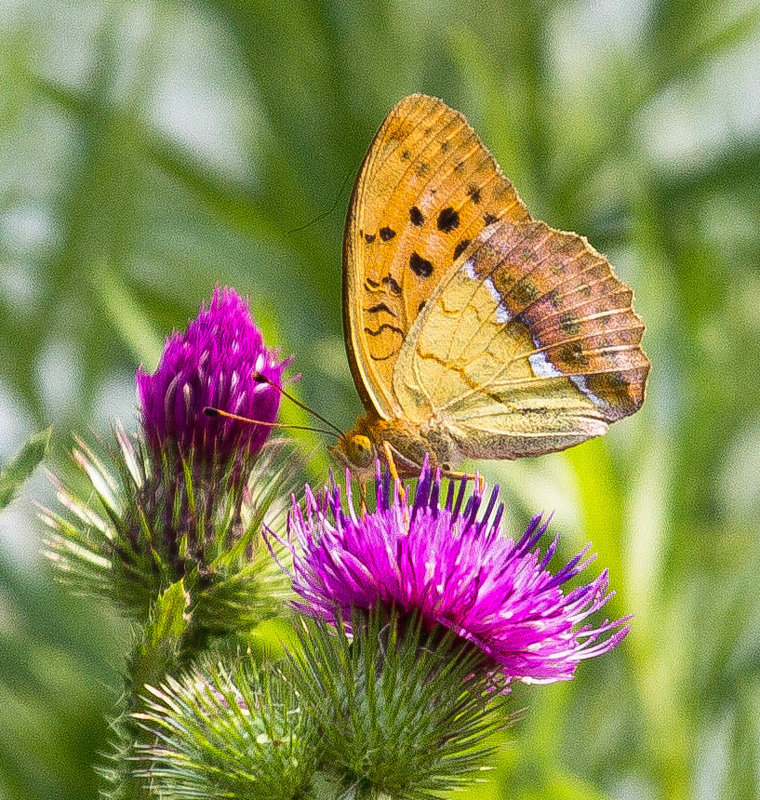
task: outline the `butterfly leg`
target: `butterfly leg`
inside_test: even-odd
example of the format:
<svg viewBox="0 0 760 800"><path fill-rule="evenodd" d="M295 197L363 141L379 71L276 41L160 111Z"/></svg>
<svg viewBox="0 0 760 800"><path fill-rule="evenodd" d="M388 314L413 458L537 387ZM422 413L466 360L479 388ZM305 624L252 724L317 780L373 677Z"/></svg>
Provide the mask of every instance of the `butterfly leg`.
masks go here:
<svg viewBox="0 0 760 800"><path fill-rule="evenodd" d="M389 442L383 441L383 447L390 473L399 491L402 502L405 502L405 497L403 485L399 476L396 466L392 447Z"/></svg>
<svg viewBox="0 0 760 800"><path fill-rule="evenodd" d="M397 470L393 454L393 449L389 442L383 440L383 447L390 472L396 486L399 497L404 509L404 522L408 528L409 518L408 507L406 501L406 493L404 487Z"/></svg>
<svg viewBox="0 0 760 800"><path fill-rule="evenodd" d="M362 518L366 516L367 512L366 496L367 494L367 481L363 479L360 481L361 503L361 514Z"/></svg>
<svg viewBox="0 0 760 800"><path fill-rule="evenodd" d="M485 482L483 477L480 473L476 472L474 474L455 471L444 469L442 472L443 476L451 480L466 481L472 480L477 485L478 491L482 493L485 487Z"/></svg>

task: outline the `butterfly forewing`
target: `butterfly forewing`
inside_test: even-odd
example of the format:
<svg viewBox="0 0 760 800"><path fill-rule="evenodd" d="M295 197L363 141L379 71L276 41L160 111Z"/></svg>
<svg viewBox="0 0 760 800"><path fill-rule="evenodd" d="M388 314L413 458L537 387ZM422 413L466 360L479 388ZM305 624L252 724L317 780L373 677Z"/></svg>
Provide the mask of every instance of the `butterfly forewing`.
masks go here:
<svg viewBox="0 0 760 800"><path fill-rule="evenodd" d="M344 257L344 308L348 348L354 377L365 404L386 419L404 413L392 387L397 358L413 324L454 262L485 228L500 219L515 223L531 219L511 185L464 117L436 99L421 95L406 97L391 111L372 144L358 178L349 210Z"/></svg>

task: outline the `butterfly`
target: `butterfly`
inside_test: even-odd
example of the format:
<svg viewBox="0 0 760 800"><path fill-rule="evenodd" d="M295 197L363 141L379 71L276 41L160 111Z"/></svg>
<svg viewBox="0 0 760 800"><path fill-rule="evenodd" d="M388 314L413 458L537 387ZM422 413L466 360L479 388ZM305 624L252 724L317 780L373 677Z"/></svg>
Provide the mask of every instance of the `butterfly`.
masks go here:
<svg viewBox="0 0 760 800"><path fill-rule="evenodd" d="M401 100L389 113L370 147L357 178L348 210L344 244L343 303L345 341L353 378L367 412L332 450L336 458L369 478L379 455L392 459L400 473L415 474L425 458L449 471L460 459L512 459L558 451L605 433L609 424L635 412L642 406L650 364L640 345L645 326L631 308L632 291L615 276L607 260L580 235L556 230L533 218L465 117L436 98L415 93Z"/></svg>

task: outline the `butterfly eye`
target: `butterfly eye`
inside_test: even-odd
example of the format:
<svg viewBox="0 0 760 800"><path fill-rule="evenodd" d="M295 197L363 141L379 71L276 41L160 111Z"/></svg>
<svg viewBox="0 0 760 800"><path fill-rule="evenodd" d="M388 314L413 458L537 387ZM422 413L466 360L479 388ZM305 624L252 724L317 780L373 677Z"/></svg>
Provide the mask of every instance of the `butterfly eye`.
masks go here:
<svg viewBox="0 0 760 800"><path fill-rule="evenodd" d="M368 437L363 435L354 435L349 440L347 449L348 455L352 463L360 467L365 467L370 465L372 461L372 448L371 443Z"/></svg>

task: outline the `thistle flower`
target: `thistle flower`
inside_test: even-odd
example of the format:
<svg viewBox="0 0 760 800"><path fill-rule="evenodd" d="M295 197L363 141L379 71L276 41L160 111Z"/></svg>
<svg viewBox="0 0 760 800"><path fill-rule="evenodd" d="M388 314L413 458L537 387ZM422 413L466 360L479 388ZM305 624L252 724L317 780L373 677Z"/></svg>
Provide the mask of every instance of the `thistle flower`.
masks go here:
<svg viewBox="0 0 760 800"><path fill-rule="evenodd" d="M278 361L274 352L267 350L244 302L233 289L217 288L183 335L175 332L168 340L156 374L137 373L144 436L130 436L117 424L113 441L95 449L78 440L72 457L90 485L85 497L64 482L56 480L59 499L71 514L43 514L52 531L47 550L66 578L84 592L95 592L115 598L125 610L144 621L159 595L180 580L192 596L195 627L227 634L275 612L278 581L270 579L271 561L265 548L258 547L263 519L279 520L284 484L293 479L300 465L284 442L266 441L270 428L204 415L207 404L264 421L274 420L280 399L277 389L286 362Z"/></svg>
<svg viewBox="0 0 760 800"><path fill-rule="evenodd" d="M251 318L248 301L241 299L234 289L216 287L208 307L203 303L197 317L190 322L185 333L174 332L168 339L155 374L147 374L140 366L136 378L142 413L142 423L146 438L154 452L160 452L168 445L176 444L184 457L192 455L196 462L227 464L235 454L257 452L268 437L271 428L203 414L204 408L209 406L264 422L273 422L277 414L280 397L277 388L288 360L279 361L277 352L265 347L261 333Z"/></svg>
<svg viewBox="0 0 760 800"><path fill-rule="evenodd" d="M334 485L318 499L307 486L305 512L294 503L288 520L288 545L293 557L293 589L303 599L297 606L304 614L335 624L351 619L352 609L395 609L402 615L419 615L426 629L442 626L484 653L489 669L505 681L548 682L571 679L579 661L612 650L629 631L625 619L593 625L585 621L609 600L607 570L586 584L566 592L562 587L590 564L589 546L554 573L547 568L559 542L556 537L543 554L537 545L549 526L538 514L517 542L499 534L503 505L497 507L499 490L496 486L484 506L484 493L476 489L465 504L465 481L456 493L453 481L443 504L439 503L440 475L424 465L413 501L407 501L378 474L376 511L355 513L347 474L348 511L342 509L340 488Z"/></svg>

